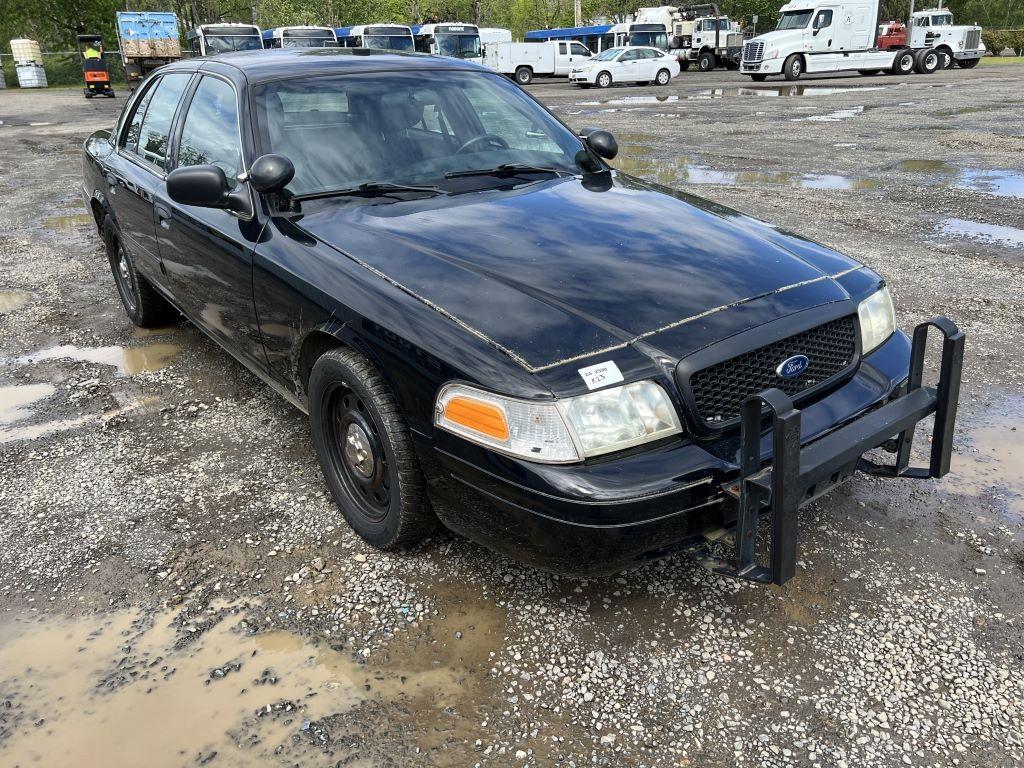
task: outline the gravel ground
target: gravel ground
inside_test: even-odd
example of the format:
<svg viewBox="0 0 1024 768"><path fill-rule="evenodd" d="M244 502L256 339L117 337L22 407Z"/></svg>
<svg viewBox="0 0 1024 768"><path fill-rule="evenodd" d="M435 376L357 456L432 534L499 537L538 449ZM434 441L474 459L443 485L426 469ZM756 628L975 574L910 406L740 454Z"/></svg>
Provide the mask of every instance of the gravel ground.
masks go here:
<svg viewBox="0 0 1024 768"><path fill-rule="evenodd" d="M0 93L0 575L0 763L130 765L138 753L155 765L203 765L1016 766L1024 759L1024 599L1024 361L1024 148L1021 67L1010 65L905 78L837 78L755 88L735 73L685 73L666 88L571 89L565 83L537 83L531 92L573 127L596 125L617 133L623 169L712 199L847 252L889 277L902 327L944 311L969 333L954 471L940 483L857 479L802 512L799 575L783 588L750 586L710 576L681 556L660 559L611 578L580 580L538 572L445 533L406 556L385 555L363 545L340 521L318 471L304 418L187 324L140 333L124 318L94 229L78 198L80 143L90 131L112 124L121 101L84 101L75 90Z"/></svg>

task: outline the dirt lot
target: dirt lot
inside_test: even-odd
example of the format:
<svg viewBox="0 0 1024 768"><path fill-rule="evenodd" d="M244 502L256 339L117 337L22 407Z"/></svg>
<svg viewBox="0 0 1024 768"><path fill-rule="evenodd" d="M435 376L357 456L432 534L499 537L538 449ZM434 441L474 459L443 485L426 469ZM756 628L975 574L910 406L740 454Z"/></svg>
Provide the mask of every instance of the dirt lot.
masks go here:
<svg viewBox="0 0 1024 768"><path fill-rule="evenodd" d="M340 521L320 478L304 418L187 324L141 334L125 320L96 234L78 196L80 144L89 131L111 125L123 100L85 102L76 91L0 92L0 673L0 765L208 765L1011 766L1024 760L1024 528L1024 102L1019 65L908 77L844 78L756 86L734 73L684 74L666 88L571 89L565 84L536 84L531 91L571 125L613 129L623 148L619 168L713 199L845 251L889 277L903 328L942 311L969 333L954 471L940 483L857 479L801 514L800 572L785 588L753 587L711 577L679 555L610 578L583 580L553 576L496 556L453 535L440 535L409 556L384 555L363 545Z"/></svg>

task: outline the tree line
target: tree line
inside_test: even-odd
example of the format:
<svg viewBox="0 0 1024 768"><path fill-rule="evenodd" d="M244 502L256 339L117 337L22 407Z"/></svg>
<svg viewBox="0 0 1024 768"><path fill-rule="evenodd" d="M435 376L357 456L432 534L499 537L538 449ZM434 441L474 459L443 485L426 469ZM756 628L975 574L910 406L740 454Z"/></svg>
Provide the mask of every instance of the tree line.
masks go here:
<svg viewBox="0 0 1024 768"><path fill-rule="evenodd" d="M25 36L39 41L44 50L72 50L78 32L102 33L109 49L116 46L115 13L119 10L174 11L186 26L201 23L253 21L264 28L286 25L307 24L338 26L386 21L413 23L454 20L510 29L518 39L528 30L573 25L573 0L319 0L315 3L308 0L0 0L0 51L10 54L9 39ZM962 23L977 23L992 29L1024 29L1024 0L951 0L945 3ZM757 30L762 31L773 27L783 0L718 0L721 11L732 18L749 23L754 15L758 16ZM642 5L655 5L659 0L582 0L583 19L607 18L621 21ZM882 19L907 19L910 0L882 0ZM918 0L917 9L931 7L938 3Z"/></svg>

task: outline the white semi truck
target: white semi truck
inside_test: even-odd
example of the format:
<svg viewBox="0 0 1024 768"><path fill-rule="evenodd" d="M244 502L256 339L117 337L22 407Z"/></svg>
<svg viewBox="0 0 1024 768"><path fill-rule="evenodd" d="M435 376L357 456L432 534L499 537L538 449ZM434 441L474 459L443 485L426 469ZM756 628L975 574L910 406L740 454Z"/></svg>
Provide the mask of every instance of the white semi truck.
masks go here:
<svg viewBox="0 0 1024 768"><path fill-rule="evenodd" d="M511 76L521 85L529 85L535 76L555 76L568 77L571 69L592 57L591 52L581 43L573 41L550 41L537 43L499 42L484 46L484 65L500 73Z"/></svg>
<svg viewBox="0 0 1024 768"><path fill-rule="evenodd" d="M781 74L788 80L797 80L805 73L822 73L846 71L857 71L866 76L887 72L904 76L915 71L921 74L932 73L945 62L943 55L921 34L912 33L908 46L893 48L880 48L877 41L878 27L878 0L795 0L781 7L779 22L775 30L751 39L744 44L740 70L756 81L764 81L768 76ZM983 51L979 31L972 51Z"/></svg>
<svg viewBox="0 0 1024 768"><path fill-rule="evenodd" d="M941 56L940 67L947 68L957 65L963 68L973 68L987 51L981 39L982 27L975 25L955 25L952 12L947 9L937 8L911 13L910 48L932 48Z"/></svg>
<svg viewBox="0 0 1024 768"><path fill-rule="evenodd" d="M668 32L668 51L678 58L682 70L686 70L692 63L701 71L709 71L719 66L735 69L739 66L742 51L743 39L739 24L721 13L717 5L713 3L695 5L648 7L638 9L636 20L640 22L663 24Z"/></svg>

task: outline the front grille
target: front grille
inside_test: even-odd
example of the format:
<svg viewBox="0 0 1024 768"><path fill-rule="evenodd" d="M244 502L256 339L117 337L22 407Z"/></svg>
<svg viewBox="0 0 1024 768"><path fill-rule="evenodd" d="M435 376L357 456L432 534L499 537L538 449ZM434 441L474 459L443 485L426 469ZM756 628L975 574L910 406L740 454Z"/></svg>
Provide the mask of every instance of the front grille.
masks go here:
<svg viewBox="0 0 1024 768"><path fill-rule="evenodd" d="M742 404L749 396L773 387L780 389L792 398L841 374L852 365L857 353L855 316L851 315L824 324L696 371L690 376L689 386L698 419L714 429L740 417ZM775 371L781 362L795 355L805 355L809 361L807 370L792 379L782 379Z"/></svg>
<svg viewBox="0 0 1024 768"><path fill-rule="evenodd" d="M970 50L977 50L980 46L980 39L981 33L980 29L972 29L967 32L965 44L965 49Z"/></svg>
<svg viewBox="0 0 1024 768"><path fill-rule="evenodd" d="M745 62L759 62L762 57L764 49L764 42L749 42L744 45L742 60Z"/></svg>

